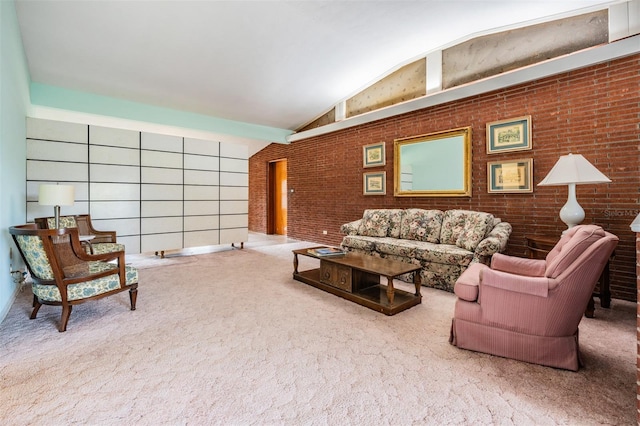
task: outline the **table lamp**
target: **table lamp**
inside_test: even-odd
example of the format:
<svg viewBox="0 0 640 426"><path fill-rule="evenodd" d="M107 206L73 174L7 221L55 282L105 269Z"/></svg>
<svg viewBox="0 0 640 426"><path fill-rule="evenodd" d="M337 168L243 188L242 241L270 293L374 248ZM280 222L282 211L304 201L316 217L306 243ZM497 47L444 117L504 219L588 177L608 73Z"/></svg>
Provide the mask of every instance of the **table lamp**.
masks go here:
<svg viewBox="0 0 640 426"><path fill-rule="evenodd" d="M603 174L581 155L568 153L570 154L561 156L548 174L537 186L551 186L568 185L568 199L566 204L562 208L560 212L560 218L567 225L569 229L581 223L585 215L584 211L576 199L576 184L586 184L607 183L612 181Z"/></svg>
<svg viewBox="0 0 640 426"><path fill-rule="evenodd" d="M55 226L57 230L59 228L60 206L63 205L68 206L74 204L75 192L75 187L72 185L62 185L44 184L39 186L39 191L38 204L43 205L54 206Z"/></svg>

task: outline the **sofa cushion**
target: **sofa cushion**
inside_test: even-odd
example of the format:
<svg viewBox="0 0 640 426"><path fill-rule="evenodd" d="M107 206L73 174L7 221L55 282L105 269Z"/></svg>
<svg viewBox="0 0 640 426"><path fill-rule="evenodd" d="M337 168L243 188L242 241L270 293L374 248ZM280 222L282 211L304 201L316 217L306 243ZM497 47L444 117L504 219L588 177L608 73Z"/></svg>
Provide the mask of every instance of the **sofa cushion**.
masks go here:
<svg viewBox="0 0 640 426"><path fill-rule="evenodd" d="M474 251L478 245L492 229L494 221L494 218L492 214L480 212L475 212L467 214L463 230L456 241L456 245L467 250Z"/></svg>
<svg viewBox="0 0 640 426"><path fill-rule="evenodd" d="M464 210L449 210L444 213L441 230L440 239L440 243L445 244L450 244L455 245L460 234L463 233L466 215L471 212Z"/></svg>
<svg viewBox="0 0 640 426"><path fill-rule="evenodd" d="M444 264L466 266L470 264L473 258L473 252L461 248L454 245L442 244L437 244L426 242L416 242L415 257L423 261Z"/></svg>
<svg viewBox="0 0 640 426"><path fill-rule="evenodd" d="M453 292L454 286L457 279L466 267L453 264L446 264L431 262L426 262L424 261L421 263L422 267L421 272L422 282L433 288L441 289L446 291Z"/></svg>
<svg viewBox="0 0 640 426"><path fill-rule="evenodd" d="M389 226L390 216L389 210L383 209L368 209L364 211L362 220L359 227L358 235L374 237L386 237Z"/></svg>
<svg viewBox="0 0 640 426"><path fill-rule="evenodd" d="M415 257L415 251L419 242L410 240L399 239L389 237L378 239L375 244L376 250L380 253L386 255L394 255L409 258Z"/></svg>
<svg viewBox="0 0 640 426"><path fill-rule="evenodd" d="M364 251L372 252L376 250L375 242L378 238L377 237L357 236L352 236L348 235L343 238L341 245L344 248L349 248L358 249Z"/></svg>
<svg viewBox="0 0 640 426"><path fill-rule="evenodd" d="M400 233L400 238L403 239L421 241L435 243L439 242L443 216L443 212L439 210L406 209L402 217L402 223Z"/></svg>
<svg viewBox="0 0 640 426"><path fill-rule="evenodd" d="M387 231L387 236L393 238L400 238L401 227L401 223L403 215L404 209L389 209L389 227Z"/></svg>

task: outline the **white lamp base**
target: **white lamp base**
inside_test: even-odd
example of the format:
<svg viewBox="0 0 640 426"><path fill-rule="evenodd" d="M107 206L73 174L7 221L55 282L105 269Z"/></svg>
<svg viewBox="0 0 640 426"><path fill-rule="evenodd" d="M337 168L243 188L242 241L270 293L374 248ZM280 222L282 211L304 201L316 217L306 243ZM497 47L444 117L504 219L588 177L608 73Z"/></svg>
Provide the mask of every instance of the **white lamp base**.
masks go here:
<svg viewBox="0 0 640 426"><path fill-rule="evenodd" d="M570 229L573 227L581 223L584 219L585 215L584 211L577 201L576 196L576 184L571 182L568 186L568 199L566 203L562 208L560 212L560 219L569 227L566 229Z"/></svg>

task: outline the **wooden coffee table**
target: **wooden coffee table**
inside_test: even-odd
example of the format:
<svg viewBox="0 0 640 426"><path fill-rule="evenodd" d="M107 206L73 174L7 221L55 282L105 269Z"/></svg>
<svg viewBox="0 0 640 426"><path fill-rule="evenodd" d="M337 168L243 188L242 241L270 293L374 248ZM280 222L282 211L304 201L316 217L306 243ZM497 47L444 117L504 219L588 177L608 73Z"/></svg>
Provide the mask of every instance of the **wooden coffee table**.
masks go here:
<svg viewBox="0 0 640 426"><path fill-rule="evenodd" d="M421 281L419 273L421 266L357 253L349 252L342 256L333 256L319 257L309 253L307 249L293 250L294 258L294 267L293 278L310 285L387 315L393 315L421 303ZM394 288L393 283L393 278L408 273L413 273L415 289L415 294ZM320 263L319 268L303 271L298 270L299 262L298 255L306 256L319 259ZM380 283L380 276L387 278L386 286Z"/></svg>

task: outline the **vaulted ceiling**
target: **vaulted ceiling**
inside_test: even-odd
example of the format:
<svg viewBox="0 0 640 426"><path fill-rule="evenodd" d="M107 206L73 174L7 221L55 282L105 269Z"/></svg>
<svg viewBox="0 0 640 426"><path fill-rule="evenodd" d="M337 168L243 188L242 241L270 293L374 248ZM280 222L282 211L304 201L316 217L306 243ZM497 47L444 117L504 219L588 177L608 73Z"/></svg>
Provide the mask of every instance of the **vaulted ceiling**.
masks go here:
<svg viewBox="0 0 640 426"><path fill-rule="evenodd" d="M437 49L476 35L539 22L612 3L597 0L393 1L200 1L110 0L106 1L58 0L16 0L16 8L31 80L36 83L220 118L282 129L295 130L399 66Z"/></svg>

